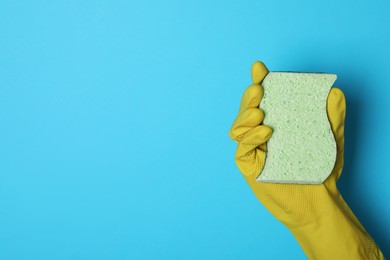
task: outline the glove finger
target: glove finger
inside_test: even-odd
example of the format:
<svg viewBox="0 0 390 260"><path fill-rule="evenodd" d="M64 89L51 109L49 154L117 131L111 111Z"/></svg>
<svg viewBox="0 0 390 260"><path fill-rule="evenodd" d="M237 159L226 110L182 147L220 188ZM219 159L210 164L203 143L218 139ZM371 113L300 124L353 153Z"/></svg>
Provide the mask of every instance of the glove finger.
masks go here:
<svg viewBox="0 0 390 260"><path fill-rule="evenodd" d="M327 111L329 120L333 131L336 137L343 136L343 131L345 119L346 109L346 102L345 97L341 89L337 88L332 88L329 93L327 101Z"/></svg>
<svg viewBox="0 0 390 260"><path fill-rule="evenodd" d="M255 108L259 106L261 99L263 95L263 87L259 85L250 85L244 92L242 97L241 100L240 105L239 114L243 112L245 110L249 108Z"/></svg>
<svg viewBox="0 0 390 260"><path fill-rule="evenodd" d="M264 143L269 139L272 134L272 130L269 126L263 125L259 125L248 131L243 137L239 144L240 145L255 145L257 146Z"/></svg>
<svg viewBox="0 0 390 260"><path fill-rule="evenodd" d="M265 144L261 144L263 145L259 145L264 148L260 150L260 147L252 149L247 153L242 156L238 157L235 158L235 160L236 164L240 171L244 176L255 176L255 177L259 175L264 165L266 155L265 148Z"/></svg>
<svg viewBox="0 0 390 260"><path fill-rule="evenodd" d="M345 97L341 89L337 88L332 88L328 95L327 104L327 113L336 142L337 148L337 159L333 171L334 173L332 177L337 181L341 174L344 161L344 129L346 110L346 102Z"/></svg>
<svg viewBox="0 0 390 260"><path fill-rule="evenodd" d="M269 71L262 61L257 61L252 64L251 73L253 84L260 84L268 73Z"/></svg>
<svg viewBox="0 0 390 260"><path fill-rule="evenodd" d="M239 142L240 141L241 141L243 135L254 127L260 125L264 118L264 113L261 109L257 108L248 108L238 115L238 116L235 120L229 132L229 137L234 140Z"/></svg>
<svg viewBox="0 0 390 260"><path fill-rule="evenodd" d="M266 152L266 146L265 142L269 139L272 133L272 129L268 126L260 125L247 132L244 136L242 141L238 143L235 159L237 165L240 171L246 176L251 176L255 174L259 174L264 165Z"/></svg>
<svg viewBox="0 0 390 260"><path fill-rule="evenodd" d="M265 143L270 137L272 133L272 129L268 126L260 125L247 132L244 136L242 141L238 143L235 160L240 163L245 165L245 167L249 167L256 162L261 162L261 156L256 153L265 153ZM245 169L245 173L249 171L249 169ZM257 168L254 170L257 171ZM241 169L239 165L240 171Z"/></svg>

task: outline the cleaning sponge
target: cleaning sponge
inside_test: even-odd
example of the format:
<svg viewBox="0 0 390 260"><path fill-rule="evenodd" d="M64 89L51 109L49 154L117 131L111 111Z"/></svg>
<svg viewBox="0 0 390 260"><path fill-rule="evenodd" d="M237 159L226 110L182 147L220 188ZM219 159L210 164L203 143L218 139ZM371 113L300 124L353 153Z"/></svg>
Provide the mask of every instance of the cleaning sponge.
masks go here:
<svg viewBox="0 0 390 260"><path fill-rule="evenodd" d="M257 181L279 183L319 184L323 182L331 173L335 163L337 149L336 144L327 115L326 108L327 97L331 88L337 77L333 74L311 73L271 72L263 79L264 94L260 106L265 114L264 125L270 126L274 131L267 143L265 164L260 174L256 179Z"/></svg>

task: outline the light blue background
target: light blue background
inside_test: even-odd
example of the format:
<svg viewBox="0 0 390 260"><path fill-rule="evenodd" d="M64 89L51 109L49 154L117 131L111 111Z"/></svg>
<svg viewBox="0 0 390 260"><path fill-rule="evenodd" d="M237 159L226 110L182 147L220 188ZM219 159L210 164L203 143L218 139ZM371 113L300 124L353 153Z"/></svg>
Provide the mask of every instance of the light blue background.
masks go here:
<svg viewBox="0 0 390 260"><path fill-rule="evenodd" d="M306 259L299 246L287 229L271 216L255 198L240 175L233 159L236 145L226 135L237 111L241 94L250 83L250 65L257 59L263 60L270 70L338 73L337 85L345 92L348 104L346 127L346 163L339 187L347 202L386 255L390 256L390 173L390 116L390 5L388 1L79 1L4 1L0 1L0 259Z"/></svg>

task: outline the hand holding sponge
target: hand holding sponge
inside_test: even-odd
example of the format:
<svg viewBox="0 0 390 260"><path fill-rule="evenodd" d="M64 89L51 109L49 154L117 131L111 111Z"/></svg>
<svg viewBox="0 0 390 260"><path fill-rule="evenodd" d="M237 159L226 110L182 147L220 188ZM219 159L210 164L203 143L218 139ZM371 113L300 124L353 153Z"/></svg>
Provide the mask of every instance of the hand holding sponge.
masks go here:
<svg viewBox="0 0 390 260"><path fill-rule="evenodd" d="M351 260L358 259L385 259L381 251L350 209L337 189L336 183L341 174L344 161L344 123L346 111L346 102L343 92L337 88L332 88L327 96L326 111L336 145L337 154L330 175L320 184L270 183L257 180L265 165L267 154L267 143L272 137L273 130L269 126L262 124L265 116L260 104L264 91L262 84L269 72L262 62L254 62L251 73L253 84L246 89L241 100L239 112L229 132L229 136L238 143L235 160L238 167L250 187L256 196L268 210L292 232L309 259L347 259Z"/></svg>

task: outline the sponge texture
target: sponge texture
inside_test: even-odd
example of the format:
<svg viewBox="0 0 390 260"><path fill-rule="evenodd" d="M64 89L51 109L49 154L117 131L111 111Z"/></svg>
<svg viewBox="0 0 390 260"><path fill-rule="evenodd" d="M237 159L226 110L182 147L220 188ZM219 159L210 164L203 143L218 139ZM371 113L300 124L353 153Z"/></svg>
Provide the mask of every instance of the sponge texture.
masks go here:
<svg viewBox="0 0 390 260"><path fill-rule="evenodd" d="M337 77L333 74L311 73L271 72L263 79L264 94L259 107L265 112L264 125L270 126L274 131L267 143L265 165L256 180L263 182L285 183L318 184L323 182L331 173L335 163L337 150L336 144L327 115L326 108L327 97L331 88Z"/></svg>

